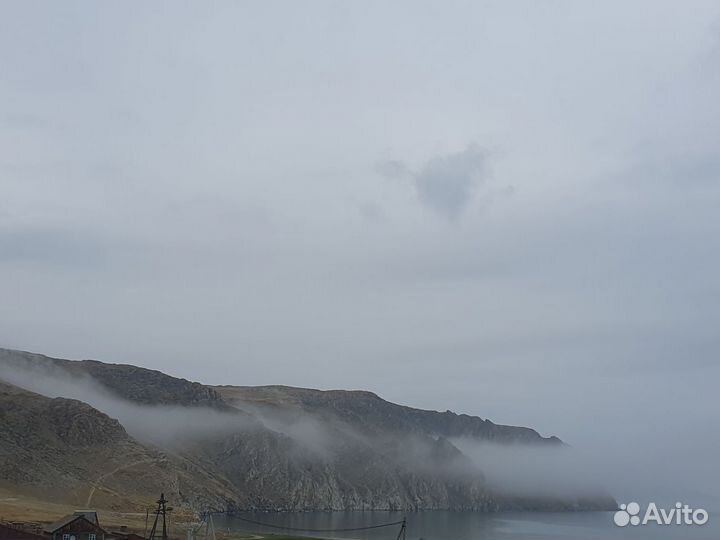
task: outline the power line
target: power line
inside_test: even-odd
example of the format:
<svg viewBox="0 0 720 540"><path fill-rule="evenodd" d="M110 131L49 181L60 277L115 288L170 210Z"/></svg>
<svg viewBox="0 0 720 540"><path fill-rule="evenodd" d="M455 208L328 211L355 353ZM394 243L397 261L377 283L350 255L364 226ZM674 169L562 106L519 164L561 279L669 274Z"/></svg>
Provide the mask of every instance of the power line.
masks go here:
<svg viewBox="0 0 720 540"><path fill-rule="evenodd" d="M323 533L336 532L351 532L389 527L401 525L403 526L402 533L406 525L406 519L399 521L369 526L349 528L323 529L304 528L284 526L266 523L241 517L239 515L229 512L216 512L214 513L232 515L232 518L252 524L272 528L290 531L313 532Z"/></svg>

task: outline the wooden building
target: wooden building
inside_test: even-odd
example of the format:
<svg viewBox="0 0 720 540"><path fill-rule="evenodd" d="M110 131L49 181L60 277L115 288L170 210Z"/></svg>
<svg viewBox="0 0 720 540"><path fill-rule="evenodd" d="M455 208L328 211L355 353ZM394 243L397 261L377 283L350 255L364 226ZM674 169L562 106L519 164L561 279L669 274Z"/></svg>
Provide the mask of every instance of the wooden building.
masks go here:
<svg viewBox="0 0 720 540"><path fill-rule="evenodd" d="M44 531L50 540L106 540L107 533L100 527L96 511L78 511L73 514L66 516L60 520L46 527Z"/></svg>

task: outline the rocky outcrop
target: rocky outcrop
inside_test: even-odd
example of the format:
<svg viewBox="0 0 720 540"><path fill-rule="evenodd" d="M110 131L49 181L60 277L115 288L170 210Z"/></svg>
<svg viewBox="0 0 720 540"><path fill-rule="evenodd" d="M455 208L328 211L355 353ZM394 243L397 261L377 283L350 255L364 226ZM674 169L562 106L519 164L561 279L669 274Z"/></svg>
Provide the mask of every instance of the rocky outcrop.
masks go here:
<svg viewBox="0 0 720 540"><path fill-rule="evenodd" d="M283 386L240 387L235 386L219 386L218 393L228 402L239 406L250 405L300 411L323 417L336 419L367 430L385 430L398 432L421 433L449 438L458 437L469 437L501 443L561 444L561 440L554 436L547 438L540 436L535 430L523 427L500 425L479 417L447 411L443 412L417 409L388 402L372 392L336 390L324 391Z"/></svg>
<svg viewBox="0 0 720 540"><path fill-rule="evenodd" d="M72 447L90 447L102 445L111 445L127 440L128 436L125 430L120 423L86 404L75 400L60 398L54 398L47 404L47 408L44 412L50 423L54 432L62 443Z"/></svg>
<svg viewBox="0 0 720 540"><path fill-rule="evenodd" d="M277 386L259 387L210 387L130 365L118 365L86 360L77 362L0 349L0 380L10 368L74 378L103 389L97 407L110 406L106 394L131 405L131 414L149 413L179 417L189 433L172 440L145 440L134 431L128 434L122 422L81 401L61 397L53 399L0 382L0 484L38 487L52 500L62 498L82 506L89 497L110 508L141 508L162 491L170 495L175 504L196 510L221 509L320 510L379 509L466 509L489 511L504 509L566 509L615 508L614 500L604 495L588 497L520 498L489 489L482 471L449 440L456 437L534 447L563 445L556 437L545 438L530 428L497 425L485 419L452 413L421 410L390 403L367 391L324 391ZM128 407L114 407L117 411L128 411Z"/></svg>
<svg viewBox="0 0 720 540"><path fill-rule="evenodd" d="M422 509L464 509L491 510L493 502L485 486L482 473L471 465L458 450L445 440L414 438L404 441L337 441L329 445L321 455L292 438L268 429L261 429L204 442L194 449L194 455L223 474L244 496L233 504L237 508L293 511L320 510Z"/></svg>
<svg viewBox="0 0 720 540"><path fill-rule="evenodd" d="M73 361L54 358L29 352L0 349L0 364L25 368L48 369L61 369L66 373L73 375L88 376L117 396L133 402L150 405L205 406L220 409L227 408L222 399L212 387L170 376L158 371L125 364L110 364L92 360Z"/></svg>
<svg viewBox="0 0 720 540"><path fill-rule="evenodd" d="M221 507L238 498L238 494L227 481L178 455L142 445L127 434L118 421L78 400L44 397L0 381L0 485L36 494L51 502L62 502L84 508L90 497L98 507L127 511L142 510L163 490L175 501L190 508Z"/></svg>

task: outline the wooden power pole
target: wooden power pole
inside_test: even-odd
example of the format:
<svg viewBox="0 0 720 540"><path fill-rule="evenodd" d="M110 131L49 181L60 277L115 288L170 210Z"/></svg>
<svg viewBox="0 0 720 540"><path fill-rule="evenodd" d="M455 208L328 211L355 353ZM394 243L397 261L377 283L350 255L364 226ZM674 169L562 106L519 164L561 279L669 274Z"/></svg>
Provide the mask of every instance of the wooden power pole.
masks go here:
<svg viewBox="0 0 720 540"><path fill-rule="evenodd" d="M164 497L162 493L160 498L157 502L157 508L154 512L155 516L153 525L147 540L168 540L167 515L173 509L166 506L168 501ZM158 532L158 523L162 517L162 530Z"/></svg>

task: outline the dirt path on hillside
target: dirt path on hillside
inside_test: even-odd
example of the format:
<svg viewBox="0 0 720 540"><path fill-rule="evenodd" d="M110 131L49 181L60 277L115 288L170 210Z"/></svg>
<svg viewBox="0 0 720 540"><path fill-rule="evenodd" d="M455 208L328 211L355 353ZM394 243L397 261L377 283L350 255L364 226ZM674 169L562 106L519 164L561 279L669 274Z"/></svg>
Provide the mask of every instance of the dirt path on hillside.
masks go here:
<svg viewBox="0 0 720 540"><path fill-rule="evenodd" d="M143 464L154 463L160 460L158 459L145 459L121 466L101 476L93 483L88 496L85 507L89 509L96 489L104 489L111 491L106 488L102 488L101 483L107 478L123 470Z"/></svg>

